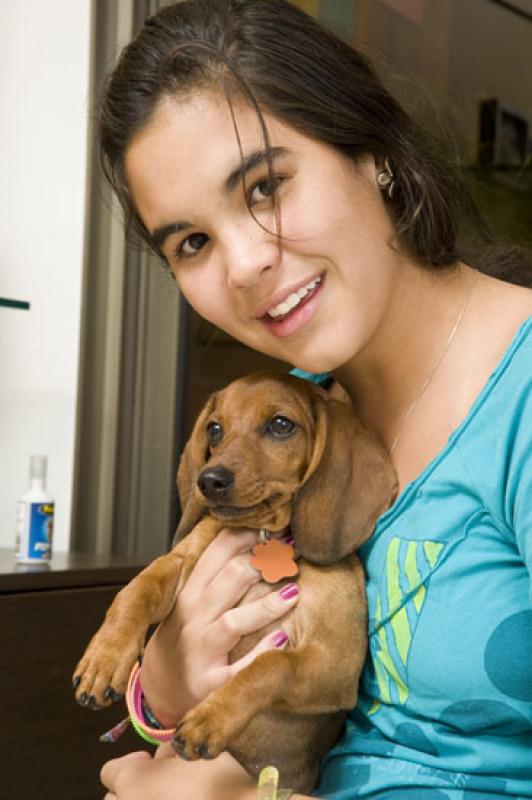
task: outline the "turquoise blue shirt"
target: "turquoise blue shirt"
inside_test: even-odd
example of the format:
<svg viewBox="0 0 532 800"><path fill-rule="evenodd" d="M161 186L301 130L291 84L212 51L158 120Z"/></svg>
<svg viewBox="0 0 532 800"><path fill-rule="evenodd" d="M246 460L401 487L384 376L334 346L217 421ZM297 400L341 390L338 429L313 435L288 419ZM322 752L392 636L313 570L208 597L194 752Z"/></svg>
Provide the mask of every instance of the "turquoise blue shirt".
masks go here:
<svg viewBox="0 0 532 800"><path fill-rule="evenodd" d="M446 446L380 519L373 536L359 551L367 572L370 652L361 682L359 703L348 718L345 736L324 760L317 796L331 800L366 798L377 800L487 800L532 797L532 610L531 587L532 539L532 322L530 318L522 327L461 425L450 437Z"/></svg>

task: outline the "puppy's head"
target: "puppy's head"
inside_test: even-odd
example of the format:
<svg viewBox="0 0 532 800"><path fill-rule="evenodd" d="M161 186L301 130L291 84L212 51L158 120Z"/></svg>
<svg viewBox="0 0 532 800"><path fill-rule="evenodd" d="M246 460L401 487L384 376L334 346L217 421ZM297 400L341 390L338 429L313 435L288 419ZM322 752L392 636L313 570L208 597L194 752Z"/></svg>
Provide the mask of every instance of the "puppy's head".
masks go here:
<svg viewBox="0 0 532 800"><path fill-rule="evenodd" d="M249 527L280 531L290 524L297 550L306 558L317 563L333 563L353 550L371 534L377 517L387 508L393 497L395 477L384 451L375 438L358 420L347 405L331 398L323 389L289 375L260 373L237 380L210 398L197 421L183 455L178 472L178 486L183 512L177 537L185 535L206 512L228 526Z"/></svg>

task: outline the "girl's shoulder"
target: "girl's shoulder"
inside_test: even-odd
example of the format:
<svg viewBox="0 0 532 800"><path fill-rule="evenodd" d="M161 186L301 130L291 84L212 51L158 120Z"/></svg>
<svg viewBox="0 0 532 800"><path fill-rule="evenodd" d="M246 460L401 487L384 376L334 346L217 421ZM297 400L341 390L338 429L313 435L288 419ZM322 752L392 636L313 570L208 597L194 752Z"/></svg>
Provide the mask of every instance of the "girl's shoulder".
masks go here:
<svg viewBox="0 0 532 800"><path fill-rule="evenodd" d="M491 372L510 346L520 329L532 316L532 289L505 282L489 276L482 276L477 299L477 312L474 316L474 322L471 340L476 354L478 367L486 373Z"/></svg>
<svg viewBox="0 0 532 800"><path fill-rule="evenodd" d="M507 324L511 327L519 327L528 317L532 316L532 288L522 286L506 282L490 276L483 276L483 289L481 297L486 308L497 312L497 316L503 325Z"/></svg>

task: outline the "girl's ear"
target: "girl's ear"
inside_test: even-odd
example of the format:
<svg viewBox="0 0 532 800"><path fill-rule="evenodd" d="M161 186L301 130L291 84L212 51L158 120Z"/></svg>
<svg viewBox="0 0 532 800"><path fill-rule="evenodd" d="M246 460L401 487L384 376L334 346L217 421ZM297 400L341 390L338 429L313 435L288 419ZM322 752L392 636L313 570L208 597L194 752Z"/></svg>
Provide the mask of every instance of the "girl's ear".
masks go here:
<svg viewBox="0 0 532 800"><path fill-rule="evenodd" d="M177 485L182 514L174 540L174 544L190 532L200 519L204 516L206 507L197 488L197 479L208 458L209 450L206 428L208 418L214 410L216 397L216 393L210 397L195 423L192 433L183 452L180 462L177 475Z"/></svg>
<svg viewBox="0 0 532 800"><path fill-rule="evenodd" d="M347 404L315 394L311 403L315 422L315 435L313 453L301 485L294 497L291 529L297 551L311 562L322 564L334 563L356 550L373 532L377 519L391 504L397 493L397 481L394 469L384 448L374 433L361 422Z"/></svg>

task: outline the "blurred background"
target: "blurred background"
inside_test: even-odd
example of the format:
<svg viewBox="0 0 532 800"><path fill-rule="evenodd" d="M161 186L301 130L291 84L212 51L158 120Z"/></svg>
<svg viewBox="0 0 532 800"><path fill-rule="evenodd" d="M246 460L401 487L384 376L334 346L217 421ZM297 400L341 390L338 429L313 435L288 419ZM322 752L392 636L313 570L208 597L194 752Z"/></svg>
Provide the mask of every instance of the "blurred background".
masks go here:
<svg viewBox="0 0 532 800"><path fill-rule="evenodd" d="M49 459L49 489L56 499L55 550L120 554L146 560L165 550L174 531L178 512L174 478L179 454L194 416L210 392L236 376L266 366L287 369L253 353L201 321L180 301L174 284L152 257L129 248L124 241L119 211L103 182L93 144L93 118L102 81L119 51L146 16L166 4L160 0L0 0L0 98L4 112L0 135L0 484L0 548L13 547L16 500L27 486L29 455L43 452ZM299 0L296 4L318 17L373 58L392 91L442 121L462 152L466 169L479 180L481 205L499 234L509 242L531 239L532 189L530 162L532 132L532 0Z"/></svg>

